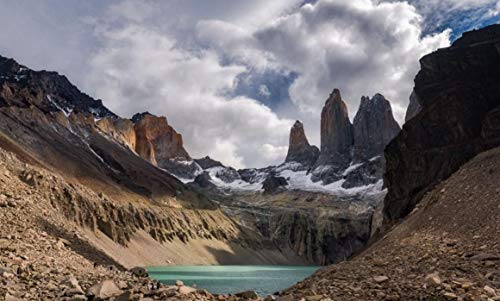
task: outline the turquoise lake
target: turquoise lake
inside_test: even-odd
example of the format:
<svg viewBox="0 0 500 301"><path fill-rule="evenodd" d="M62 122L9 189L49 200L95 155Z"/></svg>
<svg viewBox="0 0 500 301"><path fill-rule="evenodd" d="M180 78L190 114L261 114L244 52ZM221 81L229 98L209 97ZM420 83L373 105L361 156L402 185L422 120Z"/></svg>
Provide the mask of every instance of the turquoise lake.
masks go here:
<svg viewBox="0 0 500 301"><path fill-rule="evenodd" d="M151 267L147 269L151 277L167 285L174 285L176 280L181 280L186 285L191 286L196 285L196 288L205 289L212 293L223 294L235 293L247 290L253 290L262 296L268 295L287 288L315 272L320 267L310 266L205 266L162 266L160 267Z"/></svg>

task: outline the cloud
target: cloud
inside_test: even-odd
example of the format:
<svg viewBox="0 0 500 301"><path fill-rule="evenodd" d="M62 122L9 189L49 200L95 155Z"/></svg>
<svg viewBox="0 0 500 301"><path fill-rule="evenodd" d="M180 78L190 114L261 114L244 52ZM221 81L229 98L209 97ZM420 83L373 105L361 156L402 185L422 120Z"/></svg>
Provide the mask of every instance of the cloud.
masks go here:
<svg viewBox="0 0 500 301"><path fill-rule="evenodd" d="M445 28L453 28L453 38L459 37L462 32L488 24L498 22L498 19L495 20L495 11L500 5L500 0L409 0L410 4L416 7L419 12L424 18L423 28L425 33L441 31Z"/></svg>
<svg viewBox="0 0 500 301"><path fill-rule="evenodd" d="M259 86L259 94L267 98L272 95L271 94L271 93L269 89L266 85L263 84Z"/></svg>
<svg viewBox="0 0 500 301"><path fill-rule="evenodd" d="M397 119L402 122L413 83L413 79L419 68L419 58L435 49L449 45L449 30L433 35L422 36L423 19L414 7L405 2L390 3L366 0L320 0L313 4L307 4L293 12L275 19L264 26L253 31L219 21L203 21L200 31L199 38L217 52L242 64L264 68L289 71L298 74L289 91L297 116L310 124L308 133L316 144L319 140L319 113L326 98L334 87L340 88L348 105L351 116L355 115L361 95L371 95L380 92L390 99ZM235 28L227 35L225 28ZM255 58L261 60L257 64Z"/></svg>
<svg viewBox="0 0 500 301"><path fill-rule="evenodd" d="M422 17L413 6L405 2L390 3L367 0L320 0L313 4L298 6L291 2L288 7L273 8L272 15L256 13L263 22L234 21L234 17L201 19L194 26L189 45L180 40L178 33L148 21L156 10L145 9L142 2L135 10L132 5L137 1L128 0L126 5L112 7L113 20L125 19L130 21L107 27L99 33L104 45L91 61L92 70L88 77L88 86L116 112L128 116L138 111L148 110L157 114L166 115L170 123L184 135L187 147L194 157L208 155L234 167L261 166L282 162L286 153L291 119L303 119L310 139L316 145L319 141L319 126L320 112L326 98L334 87L341 88L352 117L355 113L361 96L380 92L390 99L397 119L402 121L413 84L413 79L419 68L418 59L425 54L449 44L449 31L422 37ZM235 95L236 87L246 78L253 80L263 74L294 74L293 81L289 87L289 98L286 109L274 111L260 101L244 95ZM260 99L272 96L268 81L257 86Z"/></svg>
<svg viewBox="0 0 500 301"><path fill-rule="evenodd" d="M244 167L250 165L264 166L275 162L287 152L282 149L287 143L287 132L293 121L279 118L270 109L257 101L246 97L225 97L224 91L233 89L236 77L247 70L245 66L234 64L221 65L219 56L211 49L192 51L179 48L175 41L167 34L145 26L134 24L102 33L106 44L91 61L91 72L88 77L88 86L92 87L98 97L106 100L106 105L119 114L129 116L136 112L148 110L154 113L167 116L169 123L182 133L188 150L193 156L198 157L208 154L218 160L235 167Z"/></svg>

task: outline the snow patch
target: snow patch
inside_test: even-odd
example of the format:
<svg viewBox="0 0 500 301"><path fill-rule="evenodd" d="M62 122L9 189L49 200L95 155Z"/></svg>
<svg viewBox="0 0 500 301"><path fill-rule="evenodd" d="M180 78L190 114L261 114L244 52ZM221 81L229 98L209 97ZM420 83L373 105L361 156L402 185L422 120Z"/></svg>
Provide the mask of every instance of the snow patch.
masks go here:
<svg viewBox="0 0 500 301"><path fill-rule="evenodd" d="M345 178L327 185L323 185L321 181L317 182L313 182L311 179L312 174L307 174L307 171L300 171L284 170L278 175L287 179L288 183L287 188L290 189L318 192L322 192L337 195L353 195L362 193L365 194L375 194L381 192L383 181L381 180L374 184L362 186L346 189L341 186L345 182Z"/></svg>
<svg viewBox="0 0 500 301"><path fill-rule="evenodd" d="M69 117L73 110L72 108L63 108L55 101L54 101L50 95L47 95L47 99L59 110L63 112L66 117Z"/></svg>
<svg viewBox="0 0 500 301"><path fill-rule="evenodd" d="M363 165L363 163L354 164L350 163L352 164L347 168L346 169L343 173L342 175L345 176L349 174L351 172L355 170L359 167Z"/></svg>

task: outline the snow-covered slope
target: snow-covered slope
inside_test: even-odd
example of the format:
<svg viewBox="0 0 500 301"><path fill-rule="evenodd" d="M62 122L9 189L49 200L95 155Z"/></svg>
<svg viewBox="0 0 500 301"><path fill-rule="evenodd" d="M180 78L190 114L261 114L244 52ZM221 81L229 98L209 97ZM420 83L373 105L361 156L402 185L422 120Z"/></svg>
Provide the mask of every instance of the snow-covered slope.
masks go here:
<svg viewBox="0 0 500 301"><path fill-rule="evenodd" d="M363 171L365 167L378 159L376 158L368 162L352 164L347 168L341 172L341 176L339 180L325 185L322 181L314 181L312 175L311 169L297 162L287 162L277 166L273 166L259 169L247 169L237 170L231 167L225 166L216 161L217 164L209 164L203 168L198 162L198 160L184 161L178 161L177 165L189 165L191 169L196 171L188 177L175 175L175 171L169 171L180 180L185 183L197 183L202 175L206 179L216 187L223 190L236 191L247 191L264 192L263 183L270 177L279 178L283 178L287 185L282 185L281 189L329 193L337 195L368 194L380 193L382 190L383 182L381 178L370 181L366 183L361 182L356 185L346 185L350 178ZM328 169L328 166L315 168L315 173L320 168ZM207 157L203 160L213 160Z"/></svg>

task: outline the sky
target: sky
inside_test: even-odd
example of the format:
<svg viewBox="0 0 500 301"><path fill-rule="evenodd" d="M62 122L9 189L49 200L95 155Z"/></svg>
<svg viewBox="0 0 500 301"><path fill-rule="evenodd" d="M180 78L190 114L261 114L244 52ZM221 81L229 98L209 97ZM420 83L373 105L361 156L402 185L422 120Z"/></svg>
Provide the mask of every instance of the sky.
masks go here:
<svg viewBox="0 0 500 301"><path fill-rule="evenodd" d="M303 121L309 142L319 146L321 109L330 92L335 88L340 89L352 120L362 97L380 93L390 100L396 120L402 123L421 57L439 48L447 47L463 32L500 21L500 0L492 0L292 0L269 1L265 0L169 0L163 1L141 0L23 0L15 1L1 0L0 23L0 55L10 57L35 70L53 70L65 75L84 92L103 101L106 106L121 116L129 118L135 113L146 111L167 117L168 122L183 136L186 149L194 158L208 155L236 168L267 166L282 163L286 155L290 128L296 119Z"/></svg>

